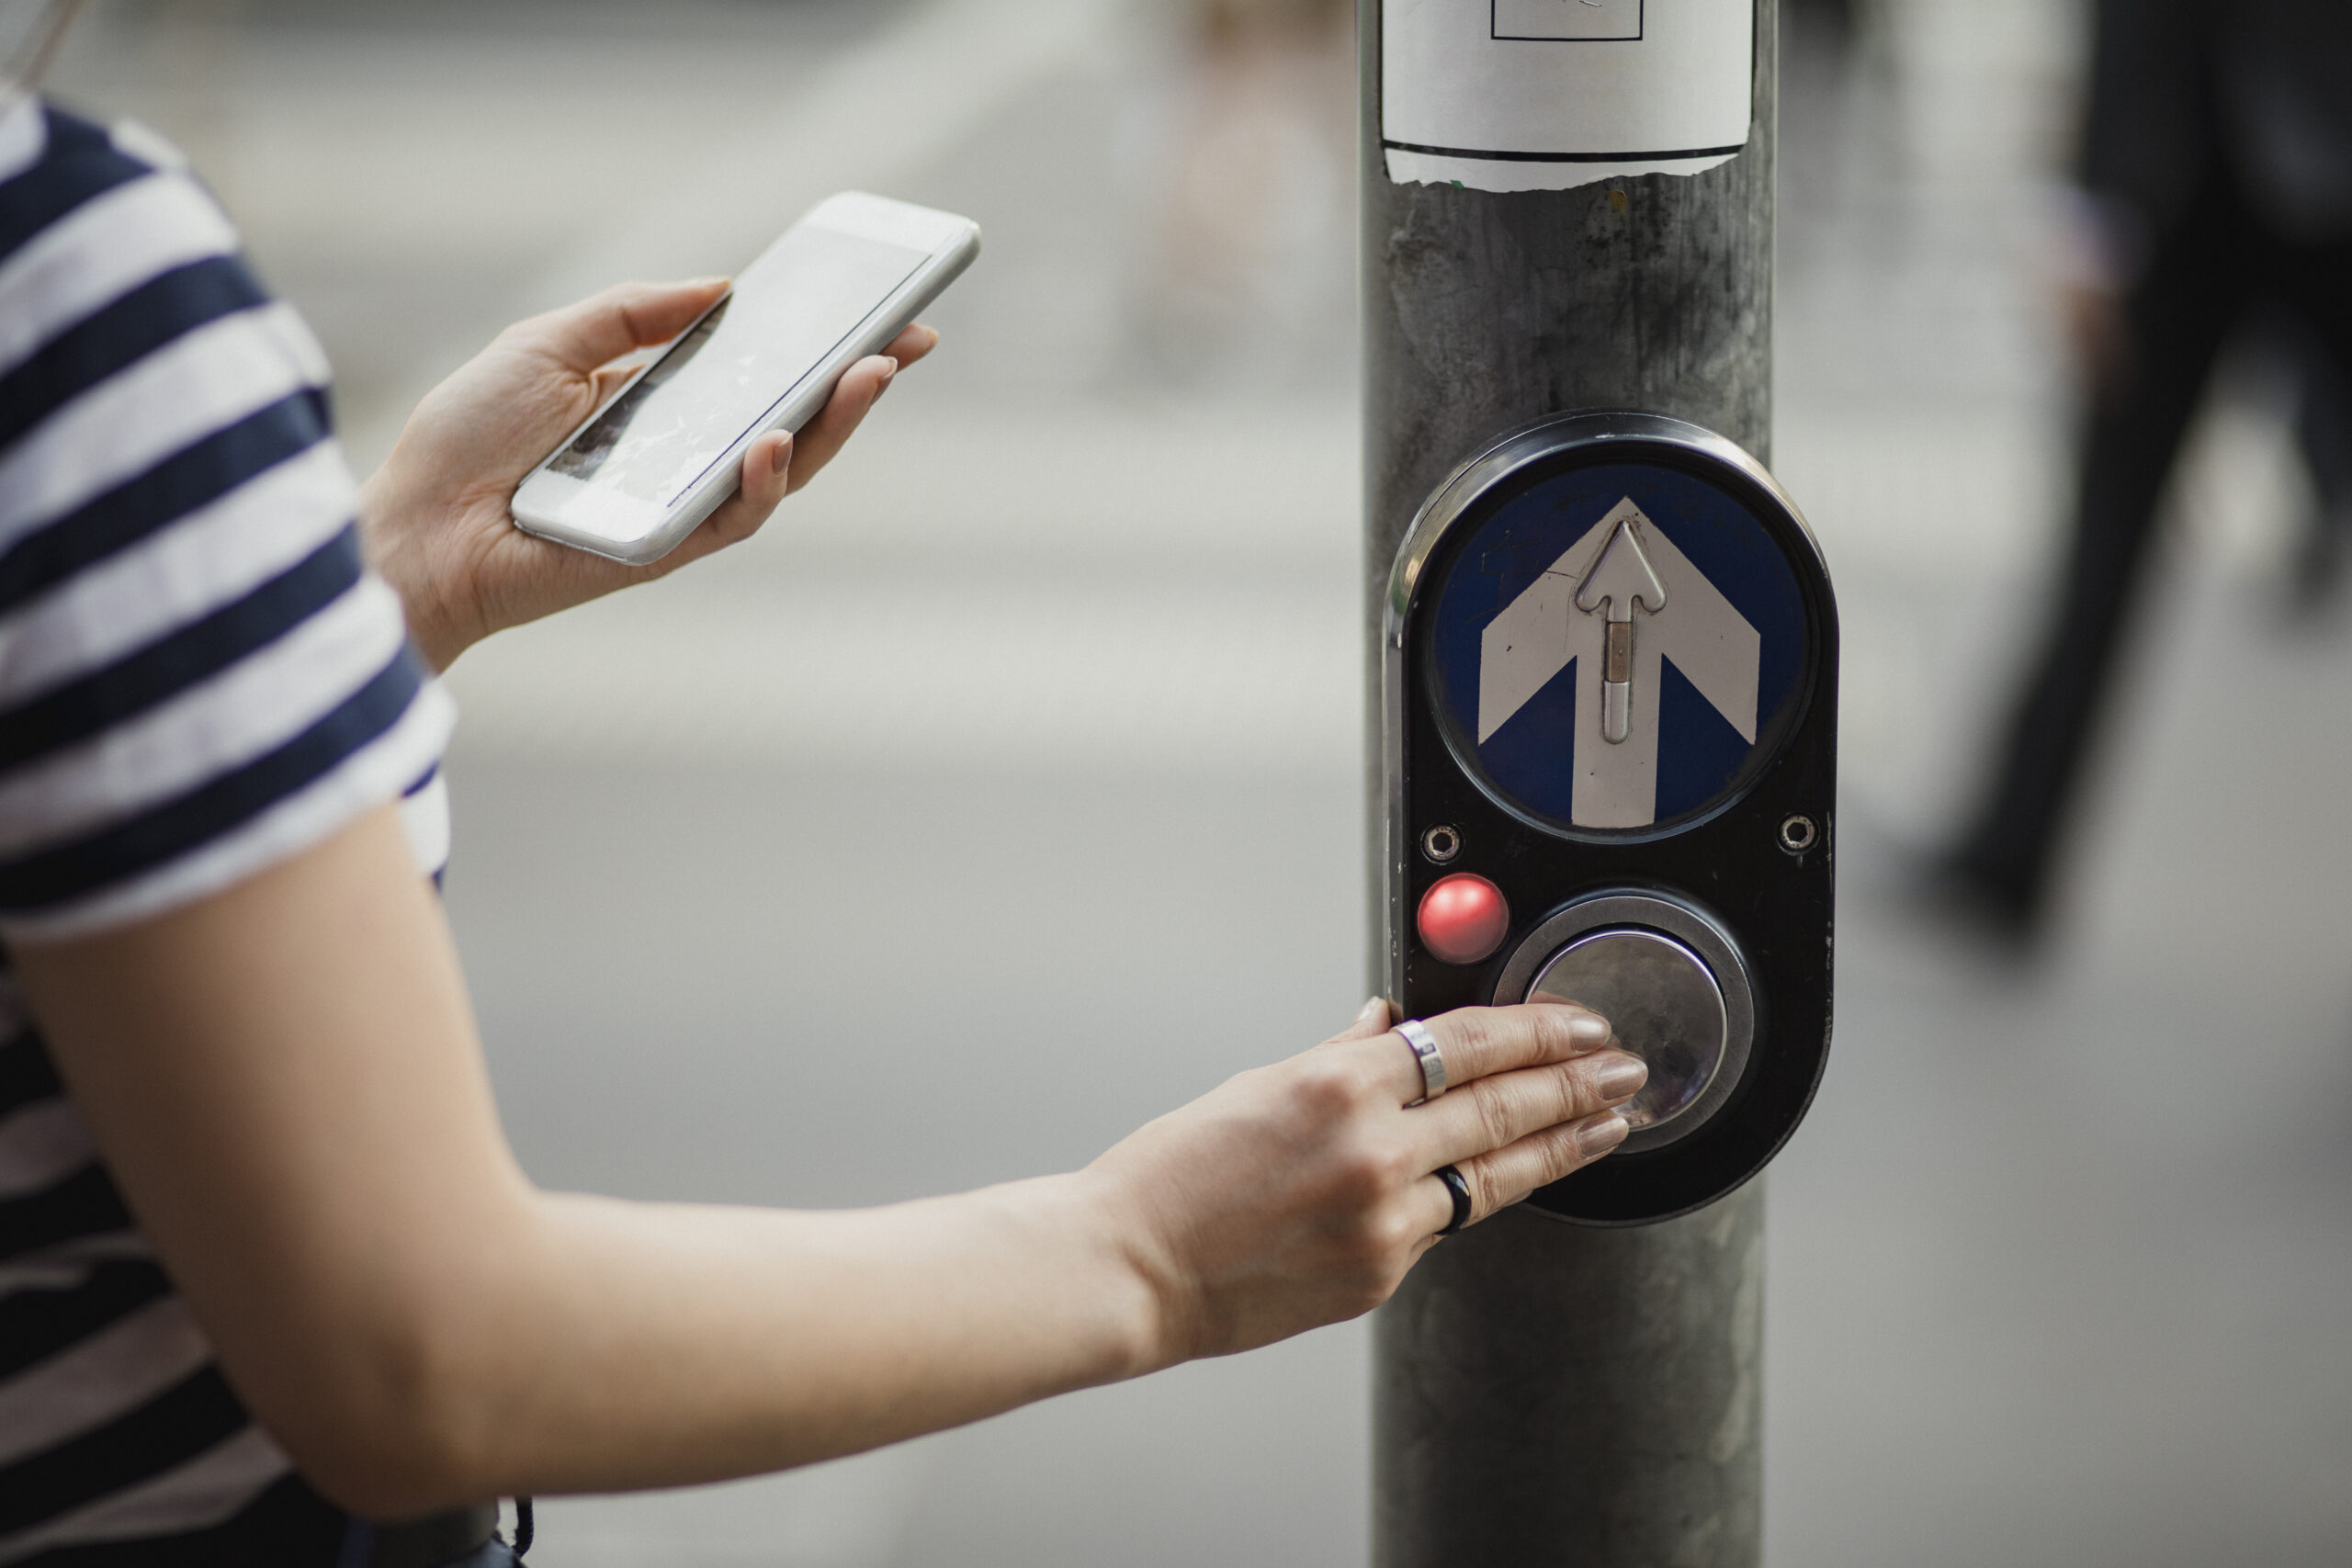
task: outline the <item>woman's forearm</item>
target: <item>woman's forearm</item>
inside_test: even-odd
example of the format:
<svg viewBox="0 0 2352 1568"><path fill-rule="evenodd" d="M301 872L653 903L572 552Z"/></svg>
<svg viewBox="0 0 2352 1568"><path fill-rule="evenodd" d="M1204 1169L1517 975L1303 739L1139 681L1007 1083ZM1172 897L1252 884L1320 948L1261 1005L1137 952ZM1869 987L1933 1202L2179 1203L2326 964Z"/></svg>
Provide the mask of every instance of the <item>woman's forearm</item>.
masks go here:
<svg viewBox="0 0 2352 1568"><path fill-rule="evenodd" d="M314 1481L348 1507L386 1518L517 1490L627 1487L715 1480L848 1451L1143 1369L1154 1328L1143 1278L1126 1261L1103 1178L1073 1175L876 1211L800 1213L631 1204L537 1192L515 1166L500 1132L454 951L389 808L330 842L222 896L146 926L19 953L61 1067L135 1213L214 1342L232 1383Z"/></svg>
<svg viewBox="0 0 2352 1568"><path fill-rule="evenodd" d="M494 1289L489 1323L449 1325L466 1348L447 1371L450 1472L403 1502L681 1483L746 1474L844 1454L990 1415L1041 1397L1148 1371L1159 1359L1155 1301L1116 1233L1117 1205L1103 1179L1081 1172L875 1210L815 1213L640 1204L555 1194L538 1201L530 1256Z"/></svg>

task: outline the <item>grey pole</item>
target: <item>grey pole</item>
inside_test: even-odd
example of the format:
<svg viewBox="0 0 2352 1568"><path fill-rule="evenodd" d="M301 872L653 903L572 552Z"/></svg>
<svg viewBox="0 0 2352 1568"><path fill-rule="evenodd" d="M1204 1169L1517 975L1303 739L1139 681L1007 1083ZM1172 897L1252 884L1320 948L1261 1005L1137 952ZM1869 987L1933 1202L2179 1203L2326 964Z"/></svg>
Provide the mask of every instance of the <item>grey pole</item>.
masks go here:
<svg viewBox="0 0 2352 1568"><path fill-rule="evenodd" d="M1515 1210L1437 1247L1376 1317L1374 1486L1377 1568L1753 1568L1761 1556L1760 1342L1764 1249L1760 1182L1705 1211L1655 1226L1603 1232ZM1377 645L1383 596L1396 552L1418 507L1453 466L1510 429L1568 410L1626 409L1676 415L1718 431L1770 461L1777 0L1757 0L1755 120L1745 152L1696 176L1646 175L1554 193L1497 194L1388 181L1380 156L1380 0L1359 0L1363 63L1362 199L1367 510L1364 604L1368 636L1373 975L1384 975L1377 928L1383 842Z"/></svg>

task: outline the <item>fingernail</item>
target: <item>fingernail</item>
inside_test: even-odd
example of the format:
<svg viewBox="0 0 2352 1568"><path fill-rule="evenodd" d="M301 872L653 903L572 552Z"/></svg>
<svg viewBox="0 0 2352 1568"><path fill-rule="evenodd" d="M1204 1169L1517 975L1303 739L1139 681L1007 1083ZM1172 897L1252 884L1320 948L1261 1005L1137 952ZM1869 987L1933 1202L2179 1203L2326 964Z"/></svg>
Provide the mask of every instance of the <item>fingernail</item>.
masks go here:
<svg viewBox="0 0 2352 1568"><path fill-rule="evenodd" d="M1609 1043L1613 1033L1607 1020L1579 1006L1569 1024L1573 1055L1586 1055L1601 1049Z"/></svg>
<svg viewBox="0 0 2352 1568"><path fill-rule="evenodd" d="M1619 1145L1628 1134L1631 1126L1620 1113L1612 1111L1600 1113L1577 1124L1574 1131L1574 1140L1578 1155L1588 1160L1596 1158Z"/></svg>
<svg viewBox="0 0 2352 1568"><path fill-rule="evenodd" d="M1613 1101L1628 1099L1641 1089L1648 1076L1648 1068L1639 1058L1620 1053L1597 1066L1594 1077L1595 1089L1607 1100Z"/></svg>
<svg viewBox="0 0 2352 1568"><path fill-rule="evenodd" d="M1367 1000L1360 1010L1356 1019L1359 1023L1370 1021L1376 1017L1385 1019L1387 1015L1387 1004L1385 998L1374 997Z"/></svg>
<svg viewBox="0 0 2352 1568"><path fill-rule="evenodd" d="M888 389L900 367L899 363L895 357L886 355L882 356L884 364L880 384L876 394L876 401Z"/></svg>
<svg viewBox="0 0 2352 1568"><path fill-rule="evenodd" d="M773 446L771 459L772 471L779 476L788 471L794 444L789 436Z"/></svg>
<svg viewBox="0 0 2352 1568"><path fill-rule="evenodd" d="M698 288L710 288L723 287L729 284L730 280L727 276L715 275L688 279L682 287Z"/></svg>

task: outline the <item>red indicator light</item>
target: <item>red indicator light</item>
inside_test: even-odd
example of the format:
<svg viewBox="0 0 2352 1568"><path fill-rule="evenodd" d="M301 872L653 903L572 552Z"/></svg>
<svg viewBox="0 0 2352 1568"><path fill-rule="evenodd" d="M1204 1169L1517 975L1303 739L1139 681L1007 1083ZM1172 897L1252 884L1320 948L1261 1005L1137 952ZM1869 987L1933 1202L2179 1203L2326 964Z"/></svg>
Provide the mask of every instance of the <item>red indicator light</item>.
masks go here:
<svg viewBox="0 0 2352 1568"><path fill-rule="evenodd" d="M1441 961L1452 964L1474 964L1494 954L1508 934L1510 919L1509 906L1499 888L1483 877L1465 873L1448 875L1431 886L1421 899L1417 915L1417 931L1425 949Z"/></svg>

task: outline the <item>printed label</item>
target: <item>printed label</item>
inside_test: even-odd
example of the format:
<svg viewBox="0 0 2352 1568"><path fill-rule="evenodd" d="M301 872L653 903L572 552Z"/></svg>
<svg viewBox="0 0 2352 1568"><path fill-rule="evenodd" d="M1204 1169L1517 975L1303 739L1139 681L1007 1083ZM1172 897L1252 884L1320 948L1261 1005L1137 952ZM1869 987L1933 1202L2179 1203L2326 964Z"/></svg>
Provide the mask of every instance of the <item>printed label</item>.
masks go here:
<svg viewBox="0 0 2352 1568"><path fill-rule="evenodd" d="M1492 191L1557 189L1644 173L1693 174L1725 163L1746 145L1752 118L1753 0L1383 0L1383 133L1388 174L1397 183L1447 183Z"/></svg>

